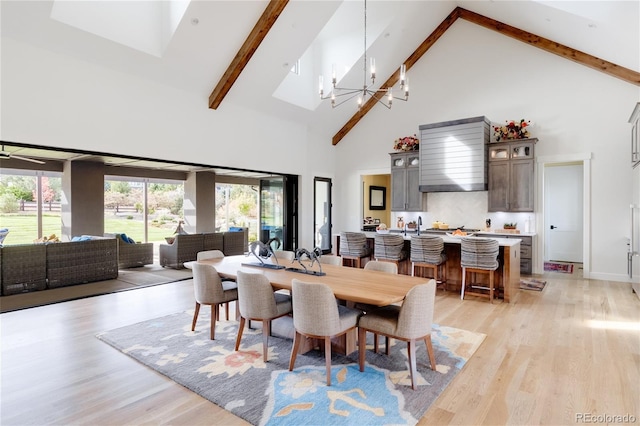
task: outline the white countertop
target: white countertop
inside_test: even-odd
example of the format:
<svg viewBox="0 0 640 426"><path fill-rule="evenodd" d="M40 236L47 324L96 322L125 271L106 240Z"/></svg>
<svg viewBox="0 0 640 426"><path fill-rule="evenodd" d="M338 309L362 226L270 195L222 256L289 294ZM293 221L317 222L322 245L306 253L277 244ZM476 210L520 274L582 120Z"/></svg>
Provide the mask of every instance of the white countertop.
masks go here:
<svg viewBox="0 0 640 426"><path fill-rule="evenodd" d="M486 235L495 233L484 233L482 237L490 238L494 239L498 241L499 246L507 246L511 247L518 244L522 241L517 238L493 238ZM452 237L445 234L440 234L432 233L429 235L437 235L441 237L445 243L457 244L461 243L461 237ZM375 238L376 232L369 232L365 231L364 234L369 238ZM401 235L406 240L411 240L412 235L416 234L406 235L406 236L401 233L390 233ZM421 235L430 234L425 231L421 231ZM507 234L510 236L514 235L516 236L520 234Z"/></svg>

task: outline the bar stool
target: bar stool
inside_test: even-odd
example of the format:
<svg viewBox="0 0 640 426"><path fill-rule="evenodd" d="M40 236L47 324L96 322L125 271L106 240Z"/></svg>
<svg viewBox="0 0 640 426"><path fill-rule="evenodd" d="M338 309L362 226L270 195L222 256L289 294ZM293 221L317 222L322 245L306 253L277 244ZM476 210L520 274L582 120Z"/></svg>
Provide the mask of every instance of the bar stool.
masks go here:
<svg viewBox="0 0 640 426"><path fill-rule="evenodd" d="M404 239L402 235L396 234L375 234L374 256L377 261L386 261L395 263L398 267L399 272L404 270L403 266L407 257L407 253L404 249Z"/></svg>
<svg viewBox="0 0 640 426"><path fill-rule="evenodd" d="M446 282L446 262L447 258L444 252L444 243L442 238L438 236L429 235L411 236L411 247L410 258L412 265L411 275L415 276L416 269L424 268L432 271L430 277L434 279L438 285L442 285L443 289L447 291Z"/></svg>
<svg viewBox="0 0 640 426"><path fill-rule="evenodd" d="M367 244L367 239L366 234L358 232L340 232L340 255L343 261L343 266L345 261L349 261L349 263L357 268L361 268L362 266L361 260L364 258L371 258L371 251Z"/></svg>
<svg viewBox="0 0 640 426"><path fill-rule="evenodd" d="M466 237L461 239L461 256L462 276L461 299L464 300L467 275L469 273L481 273L489 275L489 281L488 285L474 283L470 283L467 291L475 295L488 298L492 304L496 290L495 287L495 271L499 266L497 258L499 251L499 246L496 240L488 238Z"/></svg>

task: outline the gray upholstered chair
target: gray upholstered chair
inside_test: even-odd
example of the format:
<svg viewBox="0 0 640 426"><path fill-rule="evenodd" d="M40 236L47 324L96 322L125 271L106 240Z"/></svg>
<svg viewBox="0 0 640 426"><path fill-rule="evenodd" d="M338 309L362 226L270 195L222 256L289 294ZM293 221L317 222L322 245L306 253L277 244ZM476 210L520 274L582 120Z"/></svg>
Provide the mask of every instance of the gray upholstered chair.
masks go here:
<svg viewBox="0 0 640 426"><path fill-rule="evenodd" d="M416 275L416 269L424 268L431 271L431 278L435 279L437 284L442 285L446 291L446 262L447 258L444 252L444 243L442 237L433 235L416 235L411 237L411 246L410 257L412 268L411 273L412 277Z"/></svg>
<svg viewBox="0 0 640 426"><path fill-rule="evenodd" d="M237 274L238 300L240 315L240 322L236 341L235 350L238 351L241 341L245 324L245 320L257 320L262 321L263 349L263 359L265 363L268 359L268 338L270 334L271 326L271 320L290 314L292 310L291 296L279 293L275 293L267 277L262 274L254 274L238 271Z"/></svg>
<svg viewBox="0 0 640 426"><path fill-rule="evenodd" d="M195 310L192 325L192 331L194 331L196 326L198 316L201 305L211 305L211 315L210 336L211 340L215 340L215 324L219 316L219 308L220 304L227 303L231 301L237 301L238 297L237 284L233 281L222 280L213 266L196 262L192 264L195 300Z"/></svg>
<svg viewBox="0 0 640 426"><path fill-rule="evenodd" d="M374 240L375 241L374 248L374 254L375 260L381 261L392 262L397 265L399 270L403 270L403 266L407 257L407 253L404 249L404 237L399 234L376 234Z"/></svg>
<svg viewBox="0 0 640 426"><path fill-rule="evenodd" d="M342 257L341 256L329 255L323 255L319 257L319 262L323 264L328 264L337 266L341 266L343 261Z"/></svg>
<svg viewBox="0 0 640 426"><path fill-rule="evenodd" d="M368 270L396 274L398 273L398 268L397 264L389 262L377 261L370 261L365 264L364 270Z"/></svg>
<svg viewBox="0 0 640 426"><path fill-rule="evenodd" d="M291 251L283 250L276 250L278 251L274 251L274 253L279 263L285 264L293 262L293 261L295 257L295 252Z"/></svg>
<svg viewBox="0 0 640 426"><path fill-rule="evenodd" d="M289 371L293 370L300 345L303 336L311 338L324 340L324 347L326 366L327 385L331 386L331 338L342 335L356 328L361 311L339 305L330 287L322 283L306 283L293 278L292 283L293 311L293 320L295 331L294 341L289 364Z"/></svg>
<svg viewBox="0 0 640 426"><path fill-rule="evenodd" d="M462 275L461 298L464 301L465 292L471 293L478 296L485 297L492 303L496 292L495 276L495 272L499 265L497 258L499 253L499 245L497 241L489 238L463 237L461 241L461 259ZM470 272L474 278L476 273L488 274L488 284L484 284L472 283L467 286L467 277Z"/></svg>
<svg viewBox="0 0 640 426"><path fill-rule="evenodd" d="M359 232L340 232L340 243L339 252L344 264L344 261L349 261L351 265L361 269L362 259L371 258L371 251L367 244L366 234Z"/></svg>
<svg viewBox="0 0 640 426"><path fill-rule="evenodd" d="M220 250L206 250L197 253L197 261L211 259L220 259L225 257L224 253ZM225 303L225 310L226 320L230 319L229 318L229 303ZM188 262L191 264L187 266L185 261L185 266L191 268L191 265L194 262ZM219 311L216 319L219 320ZM233 281L232 279L227 281Z"/></svg>
<svg viewBox="0 0 640 426"><path fill-rule="evenodd" d="M201 251L197 253L197 260L216 259L224 258L224 253L220 250L204 250L206 251Z"/></svg>
<svg viewBox="0 0 640 426"><path fill-rule="evenodd" d="M376 271L385 273L398 274L398 268L397 264L389 262L377 261L370 261L365 264L364 270ZM370 311L373 307L369 305L356 305L356 307L365 311ZM377 353L378 351L378 334L374 334L374 352ZM388 347L388 337L387 339L387 349Z"/></svg>
<svg viewBox="0 0 640 426"><path fill-rule="evenodd" d="M360 318L358 326L359 356L359 363L360 371L364 371L366 343L366 332L368 331L407 342L409 366L412 388L417 390L416 345L418 341L424 340L429 358L431 369L436 370L436 361L431 339L431 332L434 308L436 282L432 279L427 283L414 286L407 294L401 306L391 305L367 312Z"/></svg>

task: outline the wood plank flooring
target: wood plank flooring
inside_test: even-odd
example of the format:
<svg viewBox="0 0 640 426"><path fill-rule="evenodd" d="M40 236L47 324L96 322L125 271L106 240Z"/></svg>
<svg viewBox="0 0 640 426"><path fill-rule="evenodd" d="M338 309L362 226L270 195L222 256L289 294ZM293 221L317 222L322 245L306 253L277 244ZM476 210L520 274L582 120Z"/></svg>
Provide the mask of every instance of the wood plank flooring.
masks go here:
<svg viewBox="0 0 640 426"><path fill-rule="evenodd" d="M496 303L492 305L482 299L460 300L457 293L438 291L434 320L439 324L487 333L487 338L478 351L420 421L421 425L445 424L486 425L509 424L576 424L576 413L599 415L632 415L640 423L640 302L627 283L584 280L577 275L547 273L544 277L549 282L543 292L522 291L516 304ZM186 281L0 314L1 352L0 423L4 425L48 424L164 424L185 425L208 424L247 424L240 419L117 351L94 337L98 332L193 308L192 282Z"/></svg>

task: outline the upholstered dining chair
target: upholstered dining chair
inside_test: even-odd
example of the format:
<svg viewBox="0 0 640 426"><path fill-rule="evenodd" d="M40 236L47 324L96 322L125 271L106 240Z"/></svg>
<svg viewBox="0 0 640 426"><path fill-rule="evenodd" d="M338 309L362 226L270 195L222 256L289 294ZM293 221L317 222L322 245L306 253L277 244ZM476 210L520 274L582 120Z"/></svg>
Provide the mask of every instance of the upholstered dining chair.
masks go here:
<svg viewBox="0 0 640 426"><path fill-rule="evenodd" d="M462 275L461 298L464 301L465 292L478 296L488 298L491 304L493 302L496 291L495 276L495 272L499 265L497 258L499 253L499 243L494 239L489 238L467 237L461 238L461 259ZM467 280L468 274L472 274L472 280L477 273L484 274L488 274L488 284L471 283L467 285Z"/></svg>
<svg viewBox="0 0 640 426"><path fill-rule="evenodd" d="M331 338L340 336L356 328L361 311L339 305L330 287L322 283L307 283L293 278L292 283L293 320L295 331L294 339L289 366L289 371L293 370L295 362L303 336L311 338L324 340L324 346L326 369L326 377L327 385L331 386Z"/></svg>
<svg viewBox="0 0 640 426"><path fill-rule="evenodd" d="M435 371L436 367L435 356L431 339L431 332L434 308L436 282L432 279L427 283L414 286L407 294L401 306L391 305L367 312L360 317L358 326L359 362L360 372L364 371L366 350L366 332L368 331L407 342L408 358L412 389L417 390L416 343L422 339L425 343L431 369ZM388 355L389 350L388 345L386 349Z"/></svg>
<svg viewBox="0 0 640 426"><path fill-rule="evenodd" d="M273 252L279 262L287 261L292 263L295 257L295 252L291 251L283 250L278 250Z"/></svg>
<svg viewBox="0 0 640 426"><path fill-rule="evenodd" d="M235 281L222 280L218 274L217 270L211 265L196 262L192 265L195 300L195 310L192 325L192 331L196 330L195 329L201 305L211 305L211 313L210 339L215 340L215 326L216 322L219 318L219 305L233 301L237 301L238 297L237 285Z"/></svg>
<svg viewBox="0 0 640 426"><path fill-rule="evenodd" d="M383 272L387 273L398 274L398 268L397 264L389 262L378 261L370 261L365 264L364 269L366 270Z"/></svg>
<svg viewBox="0 0 640 426"><path fill-rule="evenodd" d="M223 258L225 257L224 253L220 250L205 250L207 251L202 251L198 252L196 256L196 260L216 259Z"/></svg>
<svg viewBox="0 0 640 426"><path fill-rule="evenodd" d="M263 351L263 359L266 363L268 359L268 339L271 329L271 320L288 315L292 312L291 296L274 292L268 278L264 274L248 273L239 270L237 273L238 301L240 313L240 322L236 341L235 350L238 351L241 341L245 324L245 320L257 320L262 321Z"/></svg>
<svg viewBox="0 0 640 426"><path fill-rule="evenodd" d="M343 260L341 256L331 255L323 255L318 258L318 259L320 263L324 264L328 264L337 266L341 266L343 264Z"/></svg>
<svg viewBox="0 0 640 426"><path fill-rule="evenodd" d="M377 261L373 260L366 263L364 269L366 270L375 271L394 274L398 274L398 268L397 264L389 262ZM369 305L362 305L356 304L355 308L361 309L364 311L368 311L374 308L373 306ZM378 351L378 334L374 333L374 352L377 353ZM388 346L388 337L387 339L387 348Z"/></svg>
<svg viewBox="0 0 640 426"><path fill-rule="evenodd" d="M446 264L447 258L444 252L444 242L442 237L434 235L415 235L411 237L411 246L410 257L412 268L411 275L416 277L416 269L420 270L423 268L431 271L432 276L438 285L442 285L446 292Z"/></svg>
<svg viewBox="0 0 640 426"><path fill-rule="evenodd" d="M197 253L196 261L211 259L217 259L224 258L224 253L220 250L208 250L204 251L201 251ZM226 320L229 320L229 303L224 303ZM218 316L215 320L219 320L219 311L217 312ZM190 266L191 264L194 262L190 262ZM233 281L232 279L227 281ZM191 268L191 266L188 267Z"/></svg>
<svg viewBox="0 0 640 426"><path fill-rule="evenodd" d="M375 260L382 261L393 262L398 266L398 270L402 271L405 260L407 257L407 253L404 249L404 237L399 234L376 234L374 239L375 243L374 248L374 254Z"/></svg>
<svg viewBox="0 0 640 426"><path fill-rule="evenodd" d="M371 250L367 245L367 239L366 234L359 232L340 232L340 255L344 261L348 261L351 266L355 266L357 268L362 268L362 259L371 258Z"/></svg>

